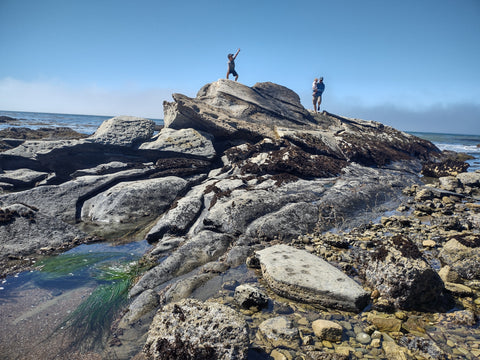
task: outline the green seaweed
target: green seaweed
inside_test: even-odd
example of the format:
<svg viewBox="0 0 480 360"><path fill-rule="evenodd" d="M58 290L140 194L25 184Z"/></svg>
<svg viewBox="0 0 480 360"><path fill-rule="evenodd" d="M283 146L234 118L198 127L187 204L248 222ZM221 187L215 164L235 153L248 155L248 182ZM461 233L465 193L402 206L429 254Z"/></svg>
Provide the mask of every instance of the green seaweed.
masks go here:
<svg viewBox="0 0 480 360"><path fill-rule="evenodd" d="M91 350L102 344L110 328L113 318L118 312L128 301L128 291L133 281L145 268L136 261L125 263L115 263L103 264L97 268L92 277L100 283L87 299L79 305L76 309L59 327L69 330L75 339L72 345L80 348L83 350Z"/></svg>

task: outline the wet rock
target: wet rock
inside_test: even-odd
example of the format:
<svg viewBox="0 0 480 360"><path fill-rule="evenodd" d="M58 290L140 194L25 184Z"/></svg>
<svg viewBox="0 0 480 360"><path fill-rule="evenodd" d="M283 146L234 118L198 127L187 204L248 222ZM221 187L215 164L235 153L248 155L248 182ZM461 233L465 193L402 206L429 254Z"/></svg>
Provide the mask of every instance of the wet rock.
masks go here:
<svg viewBox="0 0 480 360"><path fill-rule="evenodd" d="M283 347L296 348L300 342L299 330L293 326L293 322L285 316L279 316L266 320L259 325L259 329L257 333L257 337L266 344L267 348Z"/></svg>
<svg viewBox="0 0 480 360"><path fill-rule="evenodd" d="M197 131L193 129L184 129L176 130L168 128L163 128L159 134L152 139L153 141L143 143L140 147L140 149L151 149L159 151L165 151L193 155L203 157L210 159L214 157L216 153L212 142L213 138L210 134Z"/></svg>
<svg viewBox="0 0 480 360"><path fill-rule="evenodd" d="M402 325L402 321L394 316L374 312L367 314L367 320L372 324L381 332L396 332L400 331Z"/></svg>
<svg viewBox="0 0 480 360"><path fill-rule="evenodd" d="M407 337L405 336L400 339L399 343L404 346L411 350L419 352L427 356L431 359L440 360L447 359L447 356L441 348L433 341L429 339L420 337Z"/></svg>
<svg viewBox="0 0 480 360"><path fill-rule="evenodd" d="M248 344L248 333L246 324L242 317L233 310L223 305L212 302L202 302L192 299L186 299L179 302L166 305L156 315L150 327L146 343L144 347L144 352L147 359L164 360L176 359L195 360L209 360L213 359L236 360L246 359Z"/></svg>
<svg viewBox="0 0 480 360"><path fill-rule="evenodd" d="M167 291L165 291L164 298L165 303L174 302L188 297L198 288L216 275L213 273L203 273L201 274L197 274L177 281L169 287Z"/></svg>
<svg viewBox="0 0 480 360"><path fill-rule="evenodd" d="M151 290L147 290L139 296L129 305L127 314L122 318L121 322L122 326L127 326L133 324L140 319L146 314L156 309L160 302L159 295L155 291Z"/></svg>
<svg viewBox="0 0 480 360"><path fill-rule="evenodd" d="M477 319L475 315L472 311L468 310L457 310L445 314L441 314L438 321L442 324L466 326L473 326L477 323Z"/></svg>
<svg viewBox="0 0 480 360"><path fill-rule="evenodd" d="M327 320L323 320L315 320L312 324L312 328L314 333L320 340L324 340L336 342L341 340L343 332L342 326L332 321Z"/></svg>
<svg viewBox="0 0 480 360"><path fill-rule="evenodd" d="M273 290L282 296L303 302L314 303L327 307L344 309L350 311L361 311L367 304L369 300L369 294L362 287L339 270L318 257L302 250L298 250L290 246L282 245L276 245L257 252L261 264L263 276ZM322 274L321 278L316 274Z"/></svg>
<svg viewBox="0 0 480 360"><path fill-rule="evenodd" d="M118 116L103 122L93 135L91 135L88 139L94 142L106 145L127 146L131 147L151 139L154 132L155 123L151 120L138 117L126 116Z"/></svg>
<svg viewBox="0 0 480 360"><path fill-rule="evenodd" d="M22 127L11 127L6 129L0 130L0 138L14 139L31 140L37 140L41 139L48 140L58 140L75 139L79 139L87 137L87 135L77 132L67 127L57 127L33 129Z"/></svg>
<svg viewBox="0 0 480 360"><path fill-rule="evenodd" d="M350 359L350 355L346 355L333 353L329 353L320 351L307 351L307 355L306 360L348 360Z"/></svg>
<svg viewBox="0 0 480 360"><path fill-rule="evenodd" d="M16 121L17 119L7 116L2 115L1 117L0 115L0 123L5 123L13 121Z"/></svg>
<svg viewBox="0 0 480 360"><path fill-rule="evenodd" d="M216 233L209 231L202 231L193 237L177 249L158 265L144 274L129 292L130 297L135 296L148 289L153 289L167 281L175 277L186 273L209 262L217 259L226 252L233 238L225 234Z"/></svg>
<svg viewBox="0 0 480 360"><path fill-rule="evenodd" d="M363 332L359 332L361 333L358 333L355 339L357 339L355 340L361 344L368 344L372 341L371 336Z"/></svg>
<svg viewBox="0 0 480 360"><path fill-rule="evenodd" d="M430 309L443 306L446 300L444 296L444 283L433 268L426 262L418 248L412 241L405 237L398 235L389 239L378 246L373 254L369 255L366 259L365 267L362 271L368 284L379 291L381 296L391 303L395 309Z"/></svg>
<svg viewBox="0 0 480 360"><path fill-rule="evenodd" d="M268 304L268 298L266 294L256 287L248 284L243 284L236 287L234 297L236 302L242 307L247 309L253 307L260 309L266 307Z"/></svg>

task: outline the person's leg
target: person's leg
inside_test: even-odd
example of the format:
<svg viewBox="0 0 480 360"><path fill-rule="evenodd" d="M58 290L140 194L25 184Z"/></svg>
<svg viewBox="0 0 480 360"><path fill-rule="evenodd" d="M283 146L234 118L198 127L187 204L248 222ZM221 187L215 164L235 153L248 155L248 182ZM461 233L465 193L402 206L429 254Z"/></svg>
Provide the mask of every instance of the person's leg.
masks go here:
<svg viewBox="0 0 480 360"><path fill-rule="evenodd" d="M313 103L314 111L317 112L317 96L313 95Z"/></svg>
<svg viewBox="0 0 480 360"><path fill-rule="evenodd" d="M318 111L320 111L320 106L322 101L322 97L321 94L318 98Z"/></svg>

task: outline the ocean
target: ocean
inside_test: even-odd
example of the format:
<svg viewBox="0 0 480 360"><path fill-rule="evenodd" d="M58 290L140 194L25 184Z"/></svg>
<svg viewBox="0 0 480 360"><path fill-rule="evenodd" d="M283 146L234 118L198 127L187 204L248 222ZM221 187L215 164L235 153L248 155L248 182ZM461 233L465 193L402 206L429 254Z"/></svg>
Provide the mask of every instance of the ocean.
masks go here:
<svg viewBox="0 0 480 360"><path fill-rule="evenodd" d="M7 116L18 120L17 121L4 123L0 122L0 130L10 127L28 127L32 129L37 129L43 127L68 127L78 132L86 134L93 134L100 124L113 116L83 115L30 112L10 111L0 111L0 116ZM480 170L480 135L430 133L418 132L408 132L411 134L432 142L440 149L466 153L475 158L467 161L470 165L468 171ZM163 125L163 119L150 119L161 125Z"/></svg>

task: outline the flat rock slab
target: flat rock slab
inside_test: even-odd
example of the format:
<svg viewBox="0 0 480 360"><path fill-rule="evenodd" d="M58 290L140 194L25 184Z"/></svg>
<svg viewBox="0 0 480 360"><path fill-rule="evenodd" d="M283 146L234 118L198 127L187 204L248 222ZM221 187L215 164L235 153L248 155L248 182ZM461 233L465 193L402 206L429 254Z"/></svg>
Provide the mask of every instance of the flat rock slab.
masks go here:
<svg viewBox="0 0 480 360"><path fill-rule="evenodd" d="M319 304L326 307L358 312L362 310L368 304L369 294L357 283L341 271L322 259L303 250L299 250L293 247L285 245L276 245L260 251L256 253L259 259L264 277L272 289L281 296L303 302Z"/></svg>

